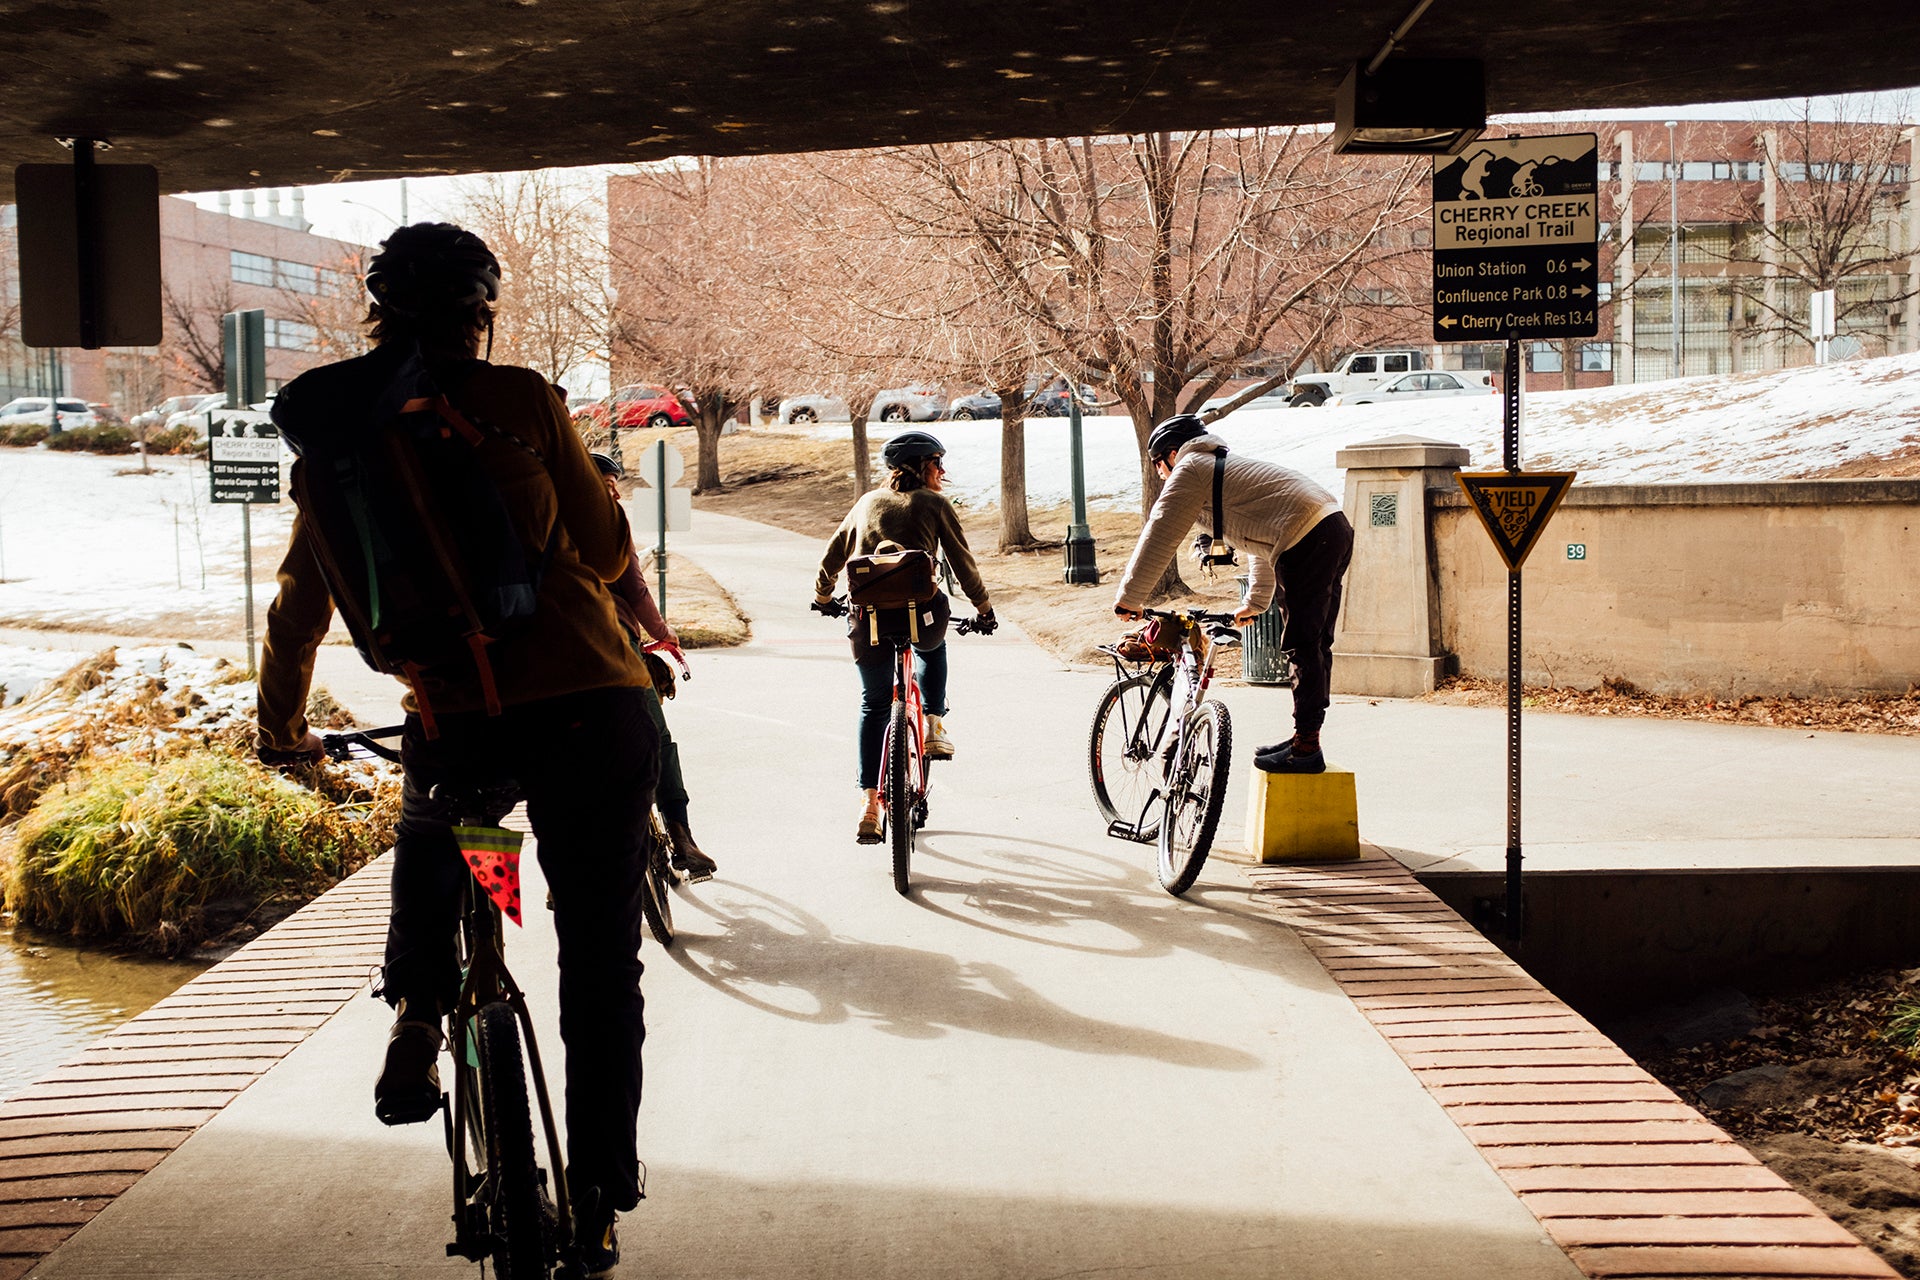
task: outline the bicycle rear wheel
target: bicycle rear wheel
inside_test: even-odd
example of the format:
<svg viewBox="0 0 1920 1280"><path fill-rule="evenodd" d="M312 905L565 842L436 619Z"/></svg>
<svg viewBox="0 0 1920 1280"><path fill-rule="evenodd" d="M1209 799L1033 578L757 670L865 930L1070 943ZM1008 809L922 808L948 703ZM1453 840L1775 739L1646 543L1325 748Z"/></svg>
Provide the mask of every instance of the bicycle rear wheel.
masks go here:
<svg viewBox="0 0 1920 1280"><path fill-rule="evenodd" d="M895 702L892 709L886 740L884 783L885 787L886 823L891 848L893 885L898 893L907 895L910 883L910 865L915 839L914 809L916 797L912 788L911 733L905 702Z"/></svg>
<svg viewBox="0 0 1920 1280"><path fill-rule="evenodd" d="M1097 706L1089 735L1088 768L1096 806L1106 822L1123 821L1136 824L1143 838L1152 839L1158 828L1161 805L1157 803L1162 774L1160 755L1166 740L1171 711L1172 667L1123 678L1108 687Z"/></svg>
<svg viewBox="0 0 1920 1280"><path fill-rule="evenodd" d="M665 841L656 818L648 842L646 871L643 878L642 909L649 930L662 947L672 946L675 938L670 893L671 875Z"/></svg>
<svg viewBox="0 0 1920 1280"><path fill-rule="evenodd" d="M1225 706L1214 701L1201 704L1190 715L1187 742L1172 770L1158 840L1157 876L1161 886L1176 897L1192 886L1207 858L1219 821L1230 774L1232 740L1230 719Z"/></svg>
<svg viewBox="0 0 1920 1280"><path fill-rule="evenodd" d="M540 1176L536 1166L529 1104L516 1013L504 1001L484 1005L477 1014L481 1085L491 1193L491 1229L495 1239L494 1263L499 1280L546 1280L549 1276L549 1238L551 1226L544 1208Z"/></svg>

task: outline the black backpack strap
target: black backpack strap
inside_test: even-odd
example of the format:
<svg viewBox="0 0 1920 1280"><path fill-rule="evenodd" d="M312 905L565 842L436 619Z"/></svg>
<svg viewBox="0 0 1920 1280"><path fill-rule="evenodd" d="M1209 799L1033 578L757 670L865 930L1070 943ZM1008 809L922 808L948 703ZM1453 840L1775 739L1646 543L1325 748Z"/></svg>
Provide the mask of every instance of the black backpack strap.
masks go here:
<svg viewBox="0 0 1920 1280"><path fill-rule="evenodd" d="M1223 541L1223 502L1224 468L1225 457L1224 452L1215 452L1212 480L1212 538L1215 543Z"/></svg>

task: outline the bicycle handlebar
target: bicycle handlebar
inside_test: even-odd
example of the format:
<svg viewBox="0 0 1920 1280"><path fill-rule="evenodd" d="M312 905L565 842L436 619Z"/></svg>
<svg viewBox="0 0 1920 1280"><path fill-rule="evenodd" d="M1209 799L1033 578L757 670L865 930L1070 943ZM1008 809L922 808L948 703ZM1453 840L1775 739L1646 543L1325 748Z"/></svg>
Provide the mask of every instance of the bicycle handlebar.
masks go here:
<svg viewBox="0 0 1920 1280"><path fill-rule="evenodd" d="M373 755L398 764L401 759L400 751L380 745L376 740L399 737L405 728L402 724L376 729L320 735L326 757L341 762L355 758L355 748L360 748Z"/></svg>
<svg viewBox="0 0 1920 1280"><path fill-rule="evenodd" d="M693 676L683 652L678 645L665 641L652 641L643 646L645 653L665 652L678 667L681 679L690 680Z"/></svg>

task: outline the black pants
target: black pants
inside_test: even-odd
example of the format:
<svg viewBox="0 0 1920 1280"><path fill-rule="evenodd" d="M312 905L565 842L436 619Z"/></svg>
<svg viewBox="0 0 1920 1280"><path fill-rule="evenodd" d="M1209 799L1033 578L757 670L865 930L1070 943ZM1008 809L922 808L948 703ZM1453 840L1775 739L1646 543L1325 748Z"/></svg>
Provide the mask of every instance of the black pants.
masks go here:
<svg viewBox="0 0 1920 1280"><path fill-rule="evenodd" d="M409 716L402 744L405 779L392 882L392 907L383 982L388 1001L451 1008L459 987L455 945L461 897L471 875L452 838L447 806L429 794L438 782L515 779L525 798L542 868L553 894L559 961L560 1028L564 1045L569 1180L575 1187L599 1186L616 1211L638 1203L637 1118L641 1096L644 1005L641 989L642 886L657 765L657 740L640 688L591 690L510 708L502 715L458 714L439 716L440 737L426 740L417 716Z"/></svg>
<svg viewBox="0 0 1920 1280"><path fill-rule="evenodd" d="M1319 522L1303 539L1278 557L1276 570L1286 612L1281 645L1291 657L1297 679L1293 690L1295 733L1317 733L1323 725L1329 701L1334 630L1340 606L1343 579L1351 559L1354 531L1345 515L1336 511Z"/></svg>

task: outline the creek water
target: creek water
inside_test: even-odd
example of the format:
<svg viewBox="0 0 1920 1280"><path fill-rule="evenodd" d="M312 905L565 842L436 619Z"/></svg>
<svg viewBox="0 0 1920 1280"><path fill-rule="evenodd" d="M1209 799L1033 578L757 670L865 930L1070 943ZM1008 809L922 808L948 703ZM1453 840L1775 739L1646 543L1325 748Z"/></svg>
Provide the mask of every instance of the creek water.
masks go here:
<svg viewBox="0 0 1920 1280"><path fill-rule="evenodd" d="M203 971L205 964L152 960L73 945L67 941L0 924L0 1010L4 1010L5 1032L0 1035L0 1098L8 1097Z"/></svg>

